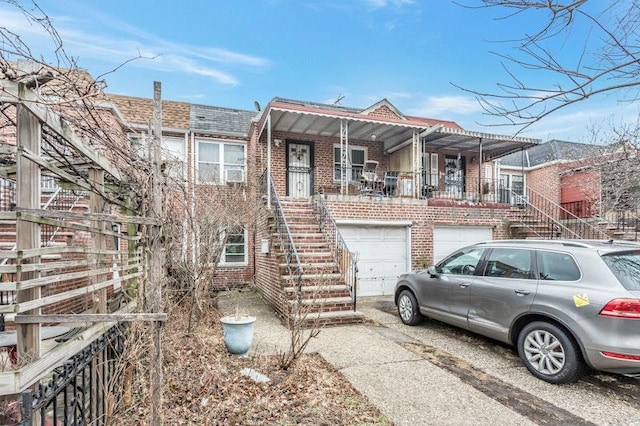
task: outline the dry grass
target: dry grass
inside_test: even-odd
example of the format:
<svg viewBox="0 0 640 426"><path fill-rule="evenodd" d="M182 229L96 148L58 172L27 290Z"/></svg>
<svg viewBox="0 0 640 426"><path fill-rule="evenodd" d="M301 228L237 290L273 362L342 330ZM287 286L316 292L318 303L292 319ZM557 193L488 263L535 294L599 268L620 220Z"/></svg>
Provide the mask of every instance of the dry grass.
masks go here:
<svg viewBox="0 0 640 426"><path fill-rule="evenodd" d="M286 371L278 368L278 356L262 356L243 358L228 354L224 346L218 310L213 310L206 314L195 333L185 336L187 311L175 311L171 316L164 333L164 404L163 413L166 425L215 425L219 424L242 425L388 425L392 424L337 371L317 354L306 354L296 364L294 368ZM116 407L117 417L108 422L114 425L146 424L149 412L148 394L145 388L148 371L144 371L144 352L136 369L139 373L132 397L127 407ZM239 371L244 368L250 368L269 377L270 381L265 383L257 383Z"/></svg>

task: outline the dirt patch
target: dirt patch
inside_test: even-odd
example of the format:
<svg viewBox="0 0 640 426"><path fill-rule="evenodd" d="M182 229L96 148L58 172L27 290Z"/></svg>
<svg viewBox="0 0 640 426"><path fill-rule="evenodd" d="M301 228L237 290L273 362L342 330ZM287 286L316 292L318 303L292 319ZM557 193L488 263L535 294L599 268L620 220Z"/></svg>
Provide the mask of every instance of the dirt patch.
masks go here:
<svg viewBox="0 0 640 426"><path fill-rule="evenodd" d="M277 356L262 356L243 358L228 354L224 345L222 331L219 321L220 314L216 311L207 314L194 334L186 337L182 331L187 329L180 313L172 314L163 334L164 356L164 401L163 412L165 424L178 425L204 425L227 424L258 425L268 424L285 425L388 425L392 424L335 369L317 354L307 354L290 370L281 370ZM130 405L116 408L117 417L109 424L118 425L147 424L149 411L148 392L145 388L144 373L140 372ZM268 378L268 382L262 383L242 373L243 368L254 376L256 372Z"/></svg>

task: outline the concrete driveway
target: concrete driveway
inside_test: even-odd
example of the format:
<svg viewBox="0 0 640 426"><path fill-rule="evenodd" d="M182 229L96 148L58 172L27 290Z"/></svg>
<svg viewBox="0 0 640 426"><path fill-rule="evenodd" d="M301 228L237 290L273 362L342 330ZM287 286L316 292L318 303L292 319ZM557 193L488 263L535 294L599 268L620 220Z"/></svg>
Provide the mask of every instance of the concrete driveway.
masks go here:
<svg viewBox="0 0 640 426"><path fill-rule="evenodd" d="M325 328L309 344L307 351L319 353L338 370L385 415L397 425L513 425L552 424L640 425L640 380L592 373L576 384L559 386L549 384L533 377L520 362L515 351L510 347L434 321L427 321L420 326L408 327L399 320L391 297L376 297L360 300L357 307L368 319L366 324ZM283 352L289 345L289 332L255 293L244 293L242 299L252 313L258 315L252 352L257 353ZM220 306L223 312L232 312L231 307L222 296Z"/></svg>

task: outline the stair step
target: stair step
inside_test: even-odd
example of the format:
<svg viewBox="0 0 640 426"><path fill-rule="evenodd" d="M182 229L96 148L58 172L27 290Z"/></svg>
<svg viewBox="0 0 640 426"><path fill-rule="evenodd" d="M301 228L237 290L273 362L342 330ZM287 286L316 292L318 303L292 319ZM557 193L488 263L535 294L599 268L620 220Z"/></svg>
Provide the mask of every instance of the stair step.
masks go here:
<svg viewBox="0 0 640 426"><path fill-rule="evenodd" d="M316 326L331 326L351 324L359 324L364 322L366 317L360 311L355 311L351 310L339 311L331 311L316 313L297 314L294 321L298 322L307 327Z"/></svg>

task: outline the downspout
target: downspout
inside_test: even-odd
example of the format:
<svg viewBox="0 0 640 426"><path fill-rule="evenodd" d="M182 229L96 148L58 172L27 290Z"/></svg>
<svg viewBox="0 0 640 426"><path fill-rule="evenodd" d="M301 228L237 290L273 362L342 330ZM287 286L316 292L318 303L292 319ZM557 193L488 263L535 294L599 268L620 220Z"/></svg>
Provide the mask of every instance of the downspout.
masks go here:
<svg viewBox="0 0 640 426"><path fill-rule="evenodd" d="M196 169L196 151L195 136L194 132L190 132L189 137L192 154L190 157L190 164L191 166L188 174L190 182L193 178L194 183L197 178ZM193 265L195 265L197 260L196 247L196 231L191 225L191 260ZM188 193L190 197L190 202L189 202L191 213L192 219L195 215L195 184L193 184L188 188Z"/></svg>
<svg viewBox="0 0 640 426"><path fill-rule="evenodd" d="M271 210L271 146L272 142L271 135L271 111L270 109L267 118L267 177L266 181L267 189L267 208Z"/></svg>

